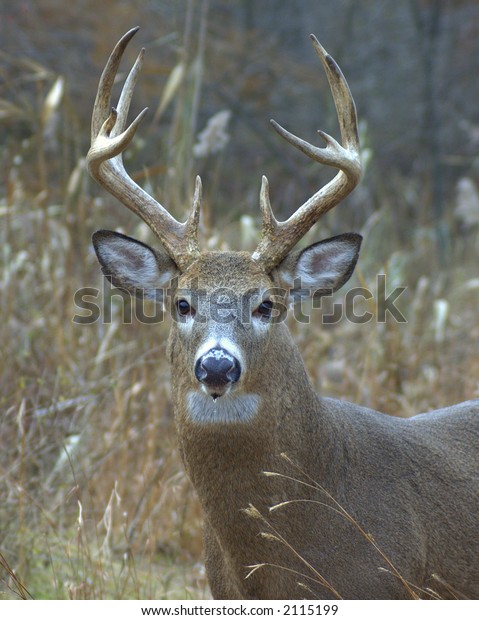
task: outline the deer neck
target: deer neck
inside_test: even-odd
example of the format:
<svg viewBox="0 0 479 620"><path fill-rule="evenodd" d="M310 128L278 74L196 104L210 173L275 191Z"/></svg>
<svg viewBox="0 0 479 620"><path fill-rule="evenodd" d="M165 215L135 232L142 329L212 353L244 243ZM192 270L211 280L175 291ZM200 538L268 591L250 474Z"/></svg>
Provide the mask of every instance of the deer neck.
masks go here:
<svg viewBox="0 0 479 620"><path fill-rule="evenodd" d="M274 467L280 453L294 451L299 444L298 429L303 428L301 417L307 418L317 411L319 400L313 389L299 352L284 324L278 326L280 332L271 345L260 371L256 372L254 381L250 381L244 389L219 398L215 401L198 390L193 390L182 372L175 374L173 387L175 415L181 454L190 477L206 511L208 506L229 505L233 506L241 502L240 508L244 508L244 498L256 496L263 482L262 472Z"/></svg>

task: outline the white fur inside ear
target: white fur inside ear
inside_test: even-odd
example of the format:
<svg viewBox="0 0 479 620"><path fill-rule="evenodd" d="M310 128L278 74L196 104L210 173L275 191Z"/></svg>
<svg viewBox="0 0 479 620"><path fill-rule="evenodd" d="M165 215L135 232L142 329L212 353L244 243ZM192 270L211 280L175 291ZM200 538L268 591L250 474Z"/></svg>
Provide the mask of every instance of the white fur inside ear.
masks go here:
<svg viewBox="0 0 479 620"><path fill-rule="evenodd" d="M159 290L168 286L177 272L176 267L168 256L158 253L158 255L149 247L132 239L111 233L111 235L98 238L96 242L95 247L105 275L111 276L114 284L129 289L142 290L147 298L158 300L163 296L158 294Z"/></svg>
<svg viewBox="0 0 479 620"><path fill-rule="evenodd" d="M301 288L320 289L335 289L338 282L342 280L346 274L349 274L351 270L351 265L355 262L357 254L357 248L343 241L332 241L328 243L322 243L309 247L301 254L297 263L295 277L301 279Z"/></svg>
<svg viewBox="0 0 479 620"><path fill-rule="evenodd" d="M105 266L110 266L113 274L117 275L119 278L142 284L142 288L151 287L158 285L159 272L155 256L150 250L143 246L119 238L100 245L99 252Z"/></svg>
<svg viewBox="0 0 479 620"><path fill-rule="evenodd" d="M286 288L290 293L290 302L294 303L301 298L314 294L326 295L339 289L350 277L354 269L359 253L361 237L353 233L346 233L320 242L312 245L302 251L293 253L287 256L275 271L274 277L281 287Z"/></svg>

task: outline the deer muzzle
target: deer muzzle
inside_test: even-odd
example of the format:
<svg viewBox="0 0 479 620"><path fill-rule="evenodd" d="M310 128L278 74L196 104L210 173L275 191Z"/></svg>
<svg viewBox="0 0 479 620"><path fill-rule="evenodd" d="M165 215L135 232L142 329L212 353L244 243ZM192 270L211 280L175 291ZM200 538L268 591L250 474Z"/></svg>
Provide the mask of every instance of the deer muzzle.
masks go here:
<svg viewBox="0 0 479 620"><path fill-rule="evenodd" d="M241 375L241 366L238 360L226 350L220 347L214 347L208 351L198 359L195 365L195 375L197 379L204 387L211 396L215 399L225 394L232 385L238 381Z"/></svg>

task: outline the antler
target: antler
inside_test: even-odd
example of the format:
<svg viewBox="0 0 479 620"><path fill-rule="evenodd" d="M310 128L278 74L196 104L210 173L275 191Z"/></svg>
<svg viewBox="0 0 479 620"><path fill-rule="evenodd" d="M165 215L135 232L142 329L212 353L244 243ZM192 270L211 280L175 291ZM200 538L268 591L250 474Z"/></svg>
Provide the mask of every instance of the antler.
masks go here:
<svg viewBox="0 0 479 620"><path fill-rule="evenodd" d="M261 240L253 256L268 272L278 265L294 246L318 220L321 216L335 206L349 194L357 185L361 177L360 149L357 128L357 119L355 105L347 83L340 69L334 60L319 43L315 36L311 35L312 42L325 70L333 96L338 117L343 146L330 136L322 131L317 131L326 144L323 148L314 146L295 136L286 130L273 120L271 122L275 130L288 142L316 161L340 169L335 177L308 200L286 221L280 222L275 219L269 200L269 187L267 179L263 176L260 197L260 205L263 219Z"/></svg>
<svg viewBox="0 0 479 620"><path fill-rule="evenodd" d="M131 141L148 108L142 111L129 126L125 128L135 84L142 65L145 50L142 49L124 84L119 100L117 108L110 108L112 88L122 56L128 44L139 28L133 28L120 39L111 54L100 79L92 116L91 147L87 156L88 169L94 179L121 202L144 220L160 240L165 249L180 269L184 269L200 252L198 242L198 227L201 198L201 180L197 176L192 209L185 223L180 223L159 203L134 182L125 170L122 159L122 154Z"/></svg>

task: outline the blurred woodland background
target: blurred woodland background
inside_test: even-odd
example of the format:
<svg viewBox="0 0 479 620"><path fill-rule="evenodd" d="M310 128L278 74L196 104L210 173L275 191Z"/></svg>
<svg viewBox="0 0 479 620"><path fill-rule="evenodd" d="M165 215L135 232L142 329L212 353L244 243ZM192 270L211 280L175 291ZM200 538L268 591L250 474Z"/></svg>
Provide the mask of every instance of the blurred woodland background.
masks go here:
<svg viewBox="0 0 479 620"><path fill-rule="evenodd" d="M181 220L191 201L195 174L202 174L204 191L203 235L209 247L253 248L257 237L260 175L269 176L273 208L283 220L333 175L283 142L268 125L271 116L299 136L318 143L316 128L338 136L336 115L326 79L307 36L313 31L344 71L358 106L365 170L362 186L308 235L306 242L346 231L360 231L366 238L353 285L364 285L375 293L377 273L386 273L389 288L408 287L397 303L408 322L322 325L320 312L313 313L311 325L290 322L315 385L323 393L403 416L479 396L479 190L479 4L474 0L230 0L79 0L68 4L55 0L0 1L0 597L71 598L208 598L202 562L201 513L176 451L165 350L168 326L123 322L122 301L115 296L112 320L87 326L72 322L76 289L103 286L89 238L97 228L113 228L147 240L146 227L89 179L83 163L89 144L89 120L100 72L117 38L136 24L142 28L128 48L122 69L128 70L141 46L148 48L145 65L136 90L132 115L149 105L149 114L127 152L125 162L131 175Z"/></svg>

